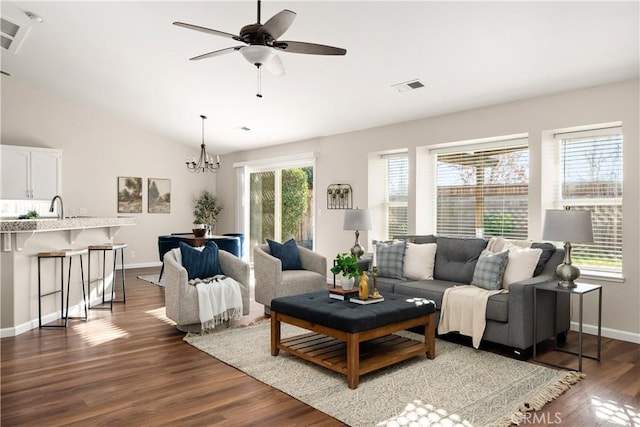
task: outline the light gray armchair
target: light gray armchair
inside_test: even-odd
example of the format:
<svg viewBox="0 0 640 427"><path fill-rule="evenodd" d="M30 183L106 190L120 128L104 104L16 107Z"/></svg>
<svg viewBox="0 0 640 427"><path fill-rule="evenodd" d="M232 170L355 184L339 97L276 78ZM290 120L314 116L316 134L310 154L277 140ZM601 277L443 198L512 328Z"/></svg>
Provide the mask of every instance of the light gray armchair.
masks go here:
<svg viewBox="0 0 640 427"><path fill-rule="evenodd" d="M301 262L304 270L282 270L282 264L280 260L270 254L269 246L264 244L254 246L255 301L265 306L265 314L270 315L270 303L273 298L318 291L327 290L327 280L326 276L327 262L325 257L308 249L298 246Z"/></svg>
<svg viewBox="0 0 640 427"><path fill-rule="evenodd" d="M198 292L195 286L188 284L187 271L181 264L181 260L175 255L177 250L169 250L164 256L165 298L166 313L167 317L175 322L178 330L185 332L200 332L201 326L199 315ZM230 253L218 250L219 263L222 271L225 275L234 279L239 283L242 297L243 315L248 315L250 310L250 265Z"/></svg>

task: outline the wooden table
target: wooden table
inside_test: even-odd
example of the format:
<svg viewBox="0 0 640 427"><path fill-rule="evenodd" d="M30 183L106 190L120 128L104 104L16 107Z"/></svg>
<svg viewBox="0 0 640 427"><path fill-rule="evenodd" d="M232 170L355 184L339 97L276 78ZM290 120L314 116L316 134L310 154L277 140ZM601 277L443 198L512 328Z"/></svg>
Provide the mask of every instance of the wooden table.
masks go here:
<svg viewBox="0 0 640 427"><path fill-rule="evenodd" d="M407 316L402 320L355 332L350 332L322 324L317 319L301 318L296 315L280 313L274 307L274 299L271 306L271 354L276 357L282 350L347 376L348 388L355 389L359 385L359 376L425 353L429 359L435 358L435 310L425 310L424 314ZM312 332L293 337L281 338L281 322L307 329ZM392 334L413 327L424 327L424 342ZM331 300L327 294L325 297L328 303L342 305L354 304L347 301ZM298 313L309 313L313 317L314 306L307 306ZM354 312L351 310L366 310L368 306L351 307L345 313ZM318 298L318 309L322 310L321 305L327 302ZM331 313L333 318L340 316L339 311ZM386 304L384 300L376 305ZM294 297L281 297L280 300ZM324 294L321 292L308 295ZM392 303L388 308L393 309ZM379 305L378 311L383 307ZM345 323L350 320L345 318ZM280 309L287 311L284 307Z"/></svg>

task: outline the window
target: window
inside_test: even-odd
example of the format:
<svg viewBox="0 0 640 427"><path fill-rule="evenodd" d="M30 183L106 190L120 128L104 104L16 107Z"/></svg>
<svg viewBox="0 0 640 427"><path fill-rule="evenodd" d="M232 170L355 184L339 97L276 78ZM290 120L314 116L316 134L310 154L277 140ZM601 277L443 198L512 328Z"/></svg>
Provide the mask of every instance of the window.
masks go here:
<svg viewBox="0 0 640 427"><path fill-rule="evenodd" d="M594 238L594 244L572 244L572 261L579 266L591 270L609 272L622 272L622 189L623 185L622 166L622 153L623 139L620 127L581 132L556 134L555 138L557 142L559 167L559 177L555 194L554 208L560 209L568 206L572 209L591 209Z"/></svg>
<svg viewBox="0 0 640 427"><path fill-rule="evenodd" d="M528 194L529 156L527 140L514 140L493 142L489 145L473 145L445 150L434 150L436 165L436 229L438 234L463 237L480 236L501 236L514 239L526 239L528 235Z"/></svg>
<svg viewBox="0 0 640 427"><path fill-rule="evenodd" d="M385 208L387 239L397 235L404 235L408 233L408 157L405 153L384 156L386 163Z"/></svg>

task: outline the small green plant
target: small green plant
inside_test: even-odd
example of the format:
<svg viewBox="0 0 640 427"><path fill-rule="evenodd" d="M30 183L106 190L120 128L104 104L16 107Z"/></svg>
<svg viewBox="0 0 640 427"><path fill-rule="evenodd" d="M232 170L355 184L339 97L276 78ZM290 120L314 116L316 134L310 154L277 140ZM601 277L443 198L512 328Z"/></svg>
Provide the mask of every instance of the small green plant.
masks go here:
<svg viewBox="0 0 640 427"><path fill-rule="evenodd" d="M354 254L346 253L341 253L336 256L335 264L330 271L334 274L341 274L345 277L352 278L356 278L362 275L362 270L359 269L357 265L357 258Z"/></svg>
<svg viewBox="0 0 640 427"><path fill-rule="evenodd" d="M30 219L38 218L39 216L38 212L35 210L31 210L27 212L26 215L27 218Z"/></svg>
<svg viewBox="0 0 640 427"><path fill-rule="evenodd" d="M216 196L205 190L200 195L195 201L194 212L195 219L194 220L194 224L207 224L213 230L217 221L218 216L224 207L218 200Z"/></svg>

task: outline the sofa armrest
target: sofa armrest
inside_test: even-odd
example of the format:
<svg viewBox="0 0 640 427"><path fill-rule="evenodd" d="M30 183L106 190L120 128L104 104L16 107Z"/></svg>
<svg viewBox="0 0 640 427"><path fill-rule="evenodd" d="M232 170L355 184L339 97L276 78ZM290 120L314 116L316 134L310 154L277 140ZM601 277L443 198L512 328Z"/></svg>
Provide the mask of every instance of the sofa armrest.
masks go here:
<svg viewBox="0 0 640 427"><path fill-rule="evenodd" d="M268 253L268 245L258 245L254 247L254 264L255 286L255 301L261 304L269 305L271 300L275 297L277 287L282 281L282 264L280 260Z"/></svg>
<svg viewBox="0 0 640 427"><path fill-rule="evenodd" d="M239 284L242 296L243 310L243 315L248 315L250 312L250 267L248 263L229 252L220 250L218 254L219 262L222 271L225 275L234 279Z"/></svg>
<svg viewBox="0 0 640 427"><path fill-rule="evenodd" d="M180 324L182 310L181 306L185 298L189 291L188 277L186 269L180 265L171 251L164 254L164 261L165 269L164 274L165 298L166 316Z"/></svg>
<svg viewBox="0 0 640 427"><path fill-rule="evenodd" d="M303 268L308 271L313 271L318 273L326 277L327 271L327 262L326 257L318 253L303 247L298 247L301 261Z"/></svg>
<svg viewBox="0 0 640 427"><path fill-rule="evenodd" d="M533 295L536 285L557 281L555 274L556 267L561 263L564 256L564 250L558 248L547 262L543 271L540 275L518 282L511 284L509 288L508 316L509 322L509 339L510 345L522 349L530 347L533 343ZM554 295L546 295L540 292L537 297L537 309L538 339L546 339L552 334L554 329L559 331L568 326L569 319L568 306L568 299L562 296L558 300L558 305L556 305ZM552 324L554 309L556 313L556 326Z"/></svg>

